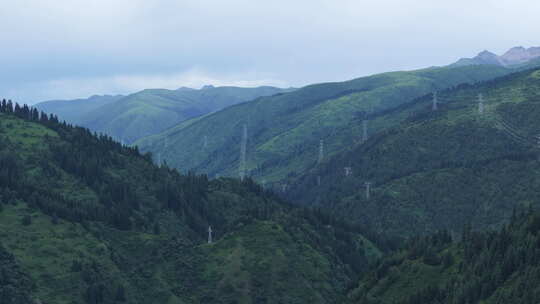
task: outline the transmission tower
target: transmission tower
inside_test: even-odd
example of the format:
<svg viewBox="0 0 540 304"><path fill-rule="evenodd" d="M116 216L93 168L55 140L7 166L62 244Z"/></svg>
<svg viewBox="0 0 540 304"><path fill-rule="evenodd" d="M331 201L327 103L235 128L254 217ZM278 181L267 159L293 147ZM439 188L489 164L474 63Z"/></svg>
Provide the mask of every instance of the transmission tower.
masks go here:
<svg viewBox="0 0 540 304"><path fill-rule="evenodd" d="M362 122L363 131L362 136L362 142L366 142L368 139L368 134L367 130L368 122L367 118L364 118L364 120Z"/></svg>
<svg viewBox="0 0 540 304"><path fill-rule="evenodd" d="M246 174L246 159L247 139L247 124L244 124L243 127L242 137L240 153L240 165L239 169L240 173L240 179L243 180Z"/></svg>
<svg viewBox="0 0 540 304"><path fill-rule="evenodd" d="M540 151L540 134L536 136L536 141L537 139L536 145L537 143L537 147ZM538 157L538 160L540 160L540 154Z"/></svg>
<svg viewBox="0 0 540 304"><path fill-rule="evenodd" d="M319 149L318 164L321 164L323 160L324 156L324 140L321 139L319 143Z"/></svg>
<svg viewBox="0 0 540 304"><path fill-rule="evenodd" d="M208 244L211 244L213 240L212 237L212 231L213 233L211 226L209 226L208 229Z"/></svg>
<svg viewBox="0 0 540 304"><path fill-rule="evenodd" d="M478 94L478 111L481 116L484 112L484 101L483 96L480 92L480 94Z"/></svg>
<svg viewBox="0 0 540 304"><path fill-rule="evenodd" d="M365 191L366 199L369 200L370 198L371 182L365 182Z"/></svg>
<svg viewBox="0 0 540 304"><path fill-rule="evenodd" d="M432 109L433 111L437 111L438 109L438 101L437 92L433 92Z"/></svg>

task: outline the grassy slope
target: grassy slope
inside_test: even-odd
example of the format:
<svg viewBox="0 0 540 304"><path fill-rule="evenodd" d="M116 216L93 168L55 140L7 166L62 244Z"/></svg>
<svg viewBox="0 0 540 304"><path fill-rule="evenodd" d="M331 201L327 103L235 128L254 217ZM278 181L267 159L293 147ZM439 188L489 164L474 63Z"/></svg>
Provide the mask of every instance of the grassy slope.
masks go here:
<svg viewBox="0 0 540 304"><path fill-rule="evenodd" d="M208 196L208 212L218 214L224 223L216 228L216 243L207 246L204 241L204 231L193 231L179 218L166 210L153 214L154 220L160 223L162 233L156 234L143 229L118 230L102 223L92 221L70 222L47 215L39 208L22 200L0 197L0 239L7 250L13 254L21 268L32 279L31 296L46 303L117 303L124 297L128 303L230 303L233 299L240 303L257 303L265 298L268 302L307 303L339 303L346 287L358 275L336 254L337 246L347 246L336 235L338 230L332 227L322 228L322 224L307 218L300 211L248 192L237 181L221 179L212 183ZM1 135L25 162L24 179L38 182L47 178L34 160L49 154L48 147L51 140L66 140L57 133L39 124L0 114ZM71 198L80 204L97 200L97 194L79 177L57 168L61 173L53 180L47 180L50 190ZM129 177L151 186L142 170L144 163L134 164L122 169L111 167L110 174ZM357 233L353 233L356 244L343 250L365 252L371 260L381 254L372 243ZM271 215L265 220L258 220L249 213L262 204ZM103 300L90 297L89 292L99 290ZM142 195L145 199L141 204L155 204L152 198ZM31 224L23 223L29 216ZM49 159L48 164L54 166L54 161ZM350 233L339 229L339 234Z"/></svg>
<svg viewBox="0 0 540 304"><path fill-rule="evenodd" d="M427 99L420 99L417 103L375 118L372 124L385 124L399 117L405 120L396 127L375 135L366 143L359 143L303 176L292 190L291 198L309 204L319 202L330 204L337 210L355 220L366 222L382 230L389 230L396 234L407 235L443 228L458 230L468 221L479 227L495 227L508 218L513 208L537 203L540 196L538 191L540 166L536 158L536 142L534 138L540 131L536 123L540 110L540 70L513 75L475 87L452 90L441 94L440 111L431 112L431 102ZM484 115L478 115L477 93L483 93L486 98ZM373 182L370 201L365 198L364 181ZM353 174L346 178L344 174L344 166L353 167ZM322 176L322 185L317 187L316 176Z"/></svg>
<svg viewBox="0 0 540 304"><path fill-rule="evenodd" d="M170 90L160 89L148 89L125 97L113 103L109 103L85 113L75 123L99 132L103 132L119 139L123 139L127 142L131 142L139 138L157 133L187 119L212 112L237 103L254 99L260 96L266 96L276 94L287 90L270 87L247 88L227 87L212 87L199 90L189 89Z"/></svg>
<svg viewBox="0 0 540 304"><path fill-rule="evenodd" d="M361 113L372 111L377 113L410 101L431 91L445 88L465 82L474 82L492 78L509 72L505 68L490 66L472 66L457 68L434 68L410 72L397 72L356 79L348 82L322 84L309 86L294 92L278 96L264 98L231 107L179 127L172 128L162 134L136 142L142 150L160 154L173 166L184 170L192 168L211 175L218 174L237 176L238 170L239 150L243 123L248 125L248 172L260 181L277 182L288 178L292 179L314 164L317 160L319 139L324 139L326 155L331 155L352 144L361 137L361 125L359 119ZM383 125L370 126L370 133L383 126ZM207 140L207 148L203 146L205 136Z"/></svg>
<svg viewBox="0 0 540 304"><path fill-rule="evenodd" d="M41 102L35 105L38 110L48 113L53 113L65 120L71 123L75 123L79 122L90 112L100 107L118 101L125 96L119 95L114 96L106 95L100 96L96 95L86 99L66 100L54 100Z"/></svg>

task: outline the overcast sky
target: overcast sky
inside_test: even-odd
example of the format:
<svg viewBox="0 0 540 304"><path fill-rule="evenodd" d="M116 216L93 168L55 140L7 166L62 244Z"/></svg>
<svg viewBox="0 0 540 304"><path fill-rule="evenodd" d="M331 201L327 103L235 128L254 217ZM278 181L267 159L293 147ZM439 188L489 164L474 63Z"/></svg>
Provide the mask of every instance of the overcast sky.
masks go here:
<svg viewBox="0 0 540 304"><path fill-rule="evenodd" d="M461 57L472 57L485 48L499 54L513 46L522 45L526 47L540 45L540 0L455 0L451 1L419 0L192 0L0 0L0 96L27 103L51 99L86 97L95 94L124 94L146 88L175 88L186 86L197 88L206 84L252 86L260 85L297 86L319 82L338 81L381 72L449 64Z"/></svg>

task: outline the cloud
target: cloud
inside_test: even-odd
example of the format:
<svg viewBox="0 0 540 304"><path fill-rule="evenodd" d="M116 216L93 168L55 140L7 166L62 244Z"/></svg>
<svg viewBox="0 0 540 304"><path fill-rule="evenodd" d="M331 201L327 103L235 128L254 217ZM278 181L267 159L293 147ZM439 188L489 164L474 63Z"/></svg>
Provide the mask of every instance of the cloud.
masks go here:
<svg viewBox="0 0 540 304"><path fill-rule="evenodd" d="M486 49L500 53L515 45L540 45L537 35L537 13L540 9L540 2L525 0L434 1L430 0L298 0L292 1L226 0L92 0L19 0L0 3L0 94L17 94L9 96L27 102L51 97L55 98L97 93L107 89L120 91L147 83L155 85L195 81L178 75L201 74L200 78L209 77L214 83L231 81L274 82L277 78L286 85L298 86L315 82L343 80L379 72L442 65Z"/></svg>
<svg viewBox="0 0 540 304"><path fill-rule="evenodd" d="M264 76L248 71L234 75L216 75L197 69L193 69L181 73L167 74L139 75L133 74L98 77L76 78L63 78L29 83L19 90L9 90L8 95L15 96L14 100L20 100L15 97L29 98L38 101L57 99L69 99L84 98L92 95L117 94L130 94L145 89L154 88L177 89L184 86L194 88L199 88L205 85L224 86L256 87L266 85L284 87L288 85L280 80L269 78L259 78Z"/></svg>

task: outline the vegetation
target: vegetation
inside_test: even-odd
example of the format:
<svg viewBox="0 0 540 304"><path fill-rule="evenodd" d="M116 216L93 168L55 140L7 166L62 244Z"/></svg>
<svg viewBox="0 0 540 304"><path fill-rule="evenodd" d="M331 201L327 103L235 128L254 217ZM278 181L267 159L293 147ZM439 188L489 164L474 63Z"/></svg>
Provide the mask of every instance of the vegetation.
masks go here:
<svg viewBox="0 0 540 304"><path fill-rule="evenodd" d="M346 290L373 261L396 244L360 226L353 225L321 211L293 207L247 178L243 181L225 178L209 181L206 176L191 173L181 174L165 165L159 167L151 163L151 155L141 155L136 148L124 146L103 135L96 135L85 129L58 122L57 116L40 113L35 109L3 101L0 105L0 238L0 292L13 304L28 303L28 298L45 303L274 303L278 302L297 303L341 303ZM206 244L208 226L214 230L214 243Z"/></svg>
<svg viewBox="0 0 540 304"><path fill-rule="evenodd" d="M508 220L514 208L532 205L538 206L540 196L537 190L540 182L537 177L540 169L536 136L540 131L535 121L540 113L540 86L538 70L530 70L477 85L465 85L439 93L439 110L432 112L431 97L426 96L395 110L373 117L373 124L384 124L403 116L403 121L396 126L371 136L366 143L358 143L319 166L313 167L290 188L289 198L308 205L319 204L330 206L337 212L348 215L350 219L362 222L395 235L412 235L446 229L457 232L468 222L481 229L495 227ZM478 96L481 92L485 96L484 114L478 114ZM364 182L371 182L371 194L368 200L365 194ZM353 173L349 176L345 176L343 167L352 167ZM321 186L317 185L317 176L321 177Z"/></svg>
<svg viewBox="0 0 540 304"><path fill-rule="evenodd" d="M79 124L79 122L83 121L85 116L101 107L118 101L127 96L121 95L95 95L85 99L65 100L52 100L41 102L35 105L38 110L47 113L52 113L58 116L61 120L65 120L70 123Z"/></svg>
<svg viewBox="0 0 540 304"><path fill-rule="evenodd" d="M181 145L193 160L211 156L204 166L233 172L241 134L214 138L240 130L243 115L260 123L250 124L250 147L261 153L250 156L251 175L279 182L283 192L279 196L251 179L210 178L185 170L183 174L166 164L155 166L152 153L141 154L136 146L125 146L106 136L60 122L56 116L3 100L0 108L0 295L12 304L33 302L50 303L349 303L353 304L420 303L539 303L538 276L540 272L540 215L532 211L540 200L537 119L540 115L540 69L527 70L484 82L452 85L470 72L474 79L508 73L502 68L484 66L424 70L410 73L392 73L341 83L311 86L291 93L262 98L182 123L161 135L143 140L148 143L157 143L156 153L164 152L165 141L176 150ZM304 144L311 141L316 148L319 138L325 138L325 158L318 164ZM371 134L365 142L350 134L359 134L364 120L369 118ZM438 109L432 110L432 96L425 92L438 87ZM265 156L265 165L253 167L256 158ZM285 203L284 198L309 207L305 209ZM214 242L207 243L208 227L212 227ZM371 193L367 197L363 183L371 182ZM483 110L480 114L479 94L483 94ZM194 137L207 138L197 147ZM376 109L369 113L367 102ZM282 145L296 149L280 150Z"/></svg>
<svg viewBox="0 0 540 304"><path fill-rule="evenodd" d="M35 106L40 110L57 115L63 120L86 127L94 131L106 133L119 141L121 140L130 143L142 137L152 135L162 131L183 121L197 116L213 112L234 104L251 100L261 96L268 96L284 92L291 91L291 89L281 89L273 87L242 88L236 87L219 87L207 86L200 90L181 88L177 90L155 89L148 89L126 96L94 96L84 100L62 101L50 101L41 103Z"/></svg>
<svg viewBox="0 0 540 304"><path fill-rule="evenodd" d="M173 127L158 135L142 139L136 142L142 151L149 151L166 159L171 166L185 170L191 169L206 173L210 176L218 175L238 176L239 152L243 124L248 125L248 154L247 169L253 178L279 189L282 183L289 183L317 162L319 140L324 140L326 157L330 156L341 151L361 138L362 128L359 122L366 113L376 114L402 105L433 91L445 89L463 83L471 83L494 78L515 71L507 68L485 65L454 68L433 68L409 72L395 72L360 78L345 82L318 84L305 87L293 92L269 97L263 97L251 102L233 106L219 112ZM371 133L389 125L369 125Z"/></svg>
<svg viewBox="0 0 540 304"><path fill-rule="evenodd" d="M513 303L534 304L540 302L540 214L529 213L525 216L513 217L510 223L497 232L475 232L465 228L460 242L454 243L446 231L429 237L412 239L402 250L383 260L371 271L349 295L350 303L365 304L401 303L405 304L428 303L486 303Z"/></svg>
<svg viewBox="0 0 540 304"><path fill-rule="evenodd" d="M8 252L5 249L0 242L0 299L2 299L2 303L8 304L29 303L31 300L30 292L31 292L32 285L28 275L23 272L14 257Z"/></svg>

